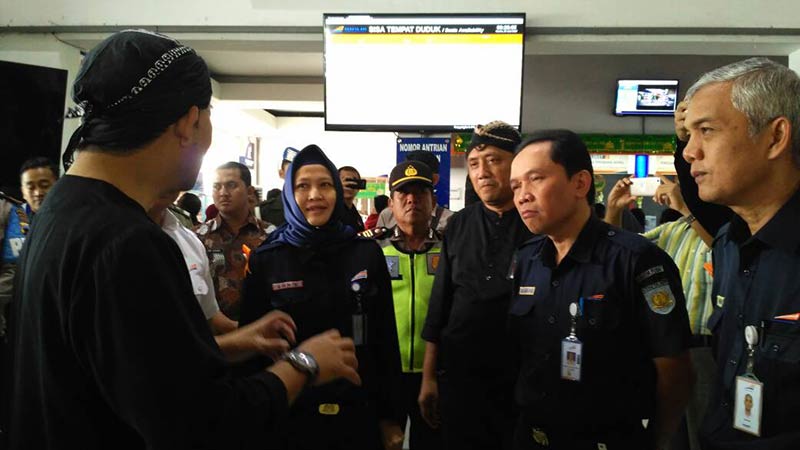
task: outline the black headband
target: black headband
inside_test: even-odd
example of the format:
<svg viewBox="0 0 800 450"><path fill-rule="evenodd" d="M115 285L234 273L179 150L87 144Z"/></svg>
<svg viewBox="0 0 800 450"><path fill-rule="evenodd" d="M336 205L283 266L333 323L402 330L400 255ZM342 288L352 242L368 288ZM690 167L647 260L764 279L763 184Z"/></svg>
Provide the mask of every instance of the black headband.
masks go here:
<svg viewBox="0 0 800 450"><path fill-rule="evenodd" d="M154 139L192 107L208 108L211 92L210 76L205 62L193 50L166 36L142 30L126 30L110 36L87 54L73 85L73 99L83 111L82 123L72 136L63 157L65 171L71 163L74 150L91 144L110 151L123 151L136 148Z"/></svg>

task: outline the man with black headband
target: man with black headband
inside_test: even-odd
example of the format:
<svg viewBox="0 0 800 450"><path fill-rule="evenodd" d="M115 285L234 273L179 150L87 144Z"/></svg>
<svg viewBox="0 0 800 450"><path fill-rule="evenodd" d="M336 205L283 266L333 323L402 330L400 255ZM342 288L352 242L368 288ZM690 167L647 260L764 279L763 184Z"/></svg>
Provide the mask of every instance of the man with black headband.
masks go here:
<svg viewBox="0 0 800 450"><path fill-rule="evenodd" d="M341 339L335 330L311 338L289 353L292 357L248 378L233 378L194 297L190 277L177 245L145 214L163 194L192 187L211 139L210 78L205 63L194 51L169 38L145 31L125 31L112 35L87 54L75 81L73 98L86 112L83 123L71 140L66 160L72 161L72 150L79 149L69 171L49 193L19 259L12 338L13 355L10 448L89 449L251 448L265 441L263 431L282 418L304 385L324 383L343 376L358 384L352 341ZM265 337L293 340L294 328L288 315L276 313Z"/></svg>
<svg viewBox="0 0 800 450"><path fill-rule="evenodd" d="M514 418L512 410L512 388L516 371L507 347L505 333L511 286L512 258L516 248L532 236L515 210L509 180L513 153L520 140L519 131L504 122L495 121L475 128L467 155L468 172L482 202L468 206L453 216L446 230L422 337L427 341L422 384L419 400L423 417L435 427L441 418L443 440L447 449L509 448Z"/></svg>

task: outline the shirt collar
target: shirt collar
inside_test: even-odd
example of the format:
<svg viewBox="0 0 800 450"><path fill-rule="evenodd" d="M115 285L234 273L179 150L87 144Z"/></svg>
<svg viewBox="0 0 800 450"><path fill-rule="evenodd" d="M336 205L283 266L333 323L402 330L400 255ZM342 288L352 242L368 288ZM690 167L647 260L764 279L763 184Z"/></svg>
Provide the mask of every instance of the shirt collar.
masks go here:
<svg viewBox="0 0 800 450"><path fill-rule="evenodd" d="M243 227L239 230L241 231L249 226L253 226L257 229L262 229L258 222L258 220L251 211L248 215L247 220ZM209 231L214 231L218 230L223 226L224 220L219 213L213 220Z"/></svg>
<svg viewBox="0 0 800 450"><path fill-rule="evenodd" d="M512 208L502 213L502 216L496 212L487 208L485 204L481 201L480 206L485 218L492 221L500 220L501 223L506 223L510 221L513 216L518 216L518 213L516 207L512 207Z"/></svg>
<svg viewBox="0 0 800 450"><path fill-rule="evenodd" d="M590 261L595 242L597 241L597 236L604 231L604 223L598 219L592 214L583 227L568 253L565 259L569 258L581 263L586 263ZM555 245L551 239L545 236L541 236L545 241L542 247L540 258L547 264L555 268Z"/></svg>
<svg viewBox="0 0 800 450"><path fill-rule="evenodd" d="M584 225L575 241L569 251L567 256L581 263L585 263L589 262L597 237L603 230L604 223L592 214Z"/></svg>
<svg viewBox="0 0 800 450"><path fill-rule="evenodd" d="M392 235L388 238L394 245L399 246L401 250L406 251L411 251L405 244L404 234L401 230L399 226L395 225L392 230ZM433 229L429 227L428 233L424 242L425 247L429 249L433 244L440 242L439 234Z"/></svg>
<svg viewBox="0 0 800 450"><path fill-rule="evenodd" d="M782 249L791 253L797 251L800 246L800 235L797 231L797 225L800 221L800 190L799 188L777 212L752 238L758 240L772 248ZM732 219L728 234L730 239L741 246L751 239L751 235L747 224L739 215L734 215Z"/></svg>
<svg viewBox="0 0 800 450"><path fill-rule="evenodd" d="M161 227L165 230L175 230L179 227L179 222L172 212L167 209L163 213L163 217Z"/></svg>

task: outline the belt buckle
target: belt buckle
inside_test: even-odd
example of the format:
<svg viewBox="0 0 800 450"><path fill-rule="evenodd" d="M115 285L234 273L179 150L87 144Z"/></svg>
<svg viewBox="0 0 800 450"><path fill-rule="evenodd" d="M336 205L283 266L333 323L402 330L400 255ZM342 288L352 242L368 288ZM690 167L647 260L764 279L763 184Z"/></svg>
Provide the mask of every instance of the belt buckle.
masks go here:
<svg viewBox="0 0 800 450"><path fill-rule="evenodd" d="M340 408L339 404L333 403L324 403L320 404L318 410L320 414L325 415L338 415L340 411Z"/></svg>
<svg viewBox="0 0 800 450"><path fill-rule="evenodd" d="M532 427L532 436L534 440L538 445L543 446L549 446L549 440L547 434L540 428Z"/></svg>

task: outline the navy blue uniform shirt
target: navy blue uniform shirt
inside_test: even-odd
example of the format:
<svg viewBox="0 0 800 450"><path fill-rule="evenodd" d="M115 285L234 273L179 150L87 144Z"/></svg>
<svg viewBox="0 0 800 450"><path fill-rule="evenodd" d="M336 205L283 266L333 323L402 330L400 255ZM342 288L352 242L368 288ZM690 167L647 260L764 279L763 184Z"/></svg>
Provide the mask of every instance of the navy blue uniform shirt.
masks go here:
<svg viewBox="0 0 800 450"><path fill-rule="evenodd" d="M677 356L689 348L690 330L678 270L668 255L643 237L621 230L591 216L566 256L556 265L556 248L547 236L539 236L526 243L518 252L511 304L509 324L521 361L515 396L524 418L532 425L581 431L602 430L635 424L643 418L652 417L655 397L655 370L653 358ZM572 318L568 306L584 298L582 313L577 316L577 336L583 343L581 381L561 380L561 341L570 334Z"/></svg>
<svg viewBox="0 0 800 450"><path fill-rule="evenodd" d="M718 368L718 377L701 434L709 449L800 449L800 321L775 321L776 317L800 312L800 190L790 199L765 226L752 236L746 223L738 216L734 216L730 224L721 229L713 247L714 281L712 295L714 310L708 325L714 336L714 352ZM749 324L758 327L760 341L755 354L755 375L764 383L761 439L733 429L733 404L736 377L746 372L747 348L743 329Z"/></svg>

